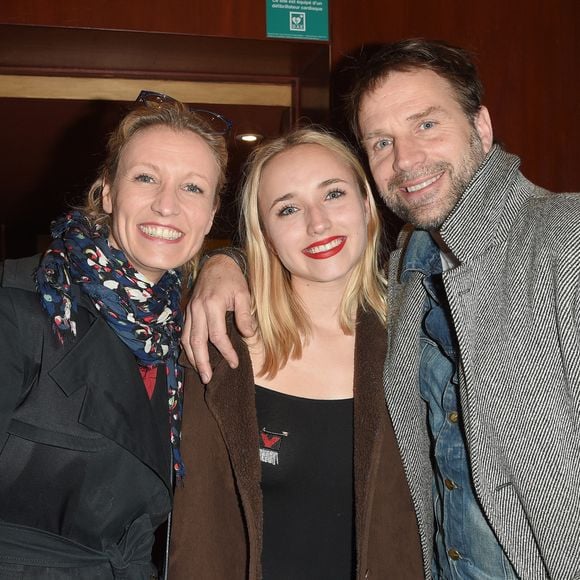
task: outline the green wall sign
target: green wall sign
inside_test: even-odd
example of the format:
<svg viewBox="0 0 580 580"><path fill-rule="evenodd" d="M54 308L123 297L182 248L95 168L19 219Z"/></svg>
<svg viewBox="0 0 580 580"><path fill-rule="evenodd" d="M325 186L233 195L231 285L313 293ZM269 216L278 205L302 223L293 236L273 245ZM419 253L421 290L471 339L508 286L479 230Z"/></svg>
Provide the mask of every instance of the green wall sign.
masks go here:
<svg viewBox="0 0 580 580"><path fill-rule="evenodd" d="M269 38L291 38L321 40L328 41L328 0L266 0L266 33Z"/></svg>

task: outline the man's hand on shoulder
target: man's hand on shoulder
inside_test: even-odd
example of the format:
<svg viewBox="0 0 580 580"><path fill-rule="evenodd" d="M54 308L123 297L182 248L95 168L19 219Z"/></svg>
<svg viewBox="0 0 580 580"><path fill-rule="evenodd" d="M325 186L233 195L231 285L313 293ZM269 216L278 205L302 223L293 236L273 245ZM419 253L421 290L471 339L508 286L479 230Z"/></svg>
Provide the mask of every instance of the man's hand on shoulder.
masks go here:
<svg viewBox="0 0 580 580"><path fill-rule="evenodd" d="M212 370L209 361L208 340L216 347L231 367L236 368L239 362L238 357L227 334L226 323L226 314L229 310L234 312L236 324L242 336L251 337L256 331L255 322L251 314L251 301L246 279L236 262L226 254L216 254L206 260L196 280L192 297L187 307L182 339L182 344L190 361L197 369L203 382L207 383L211 380Z"/></svg>

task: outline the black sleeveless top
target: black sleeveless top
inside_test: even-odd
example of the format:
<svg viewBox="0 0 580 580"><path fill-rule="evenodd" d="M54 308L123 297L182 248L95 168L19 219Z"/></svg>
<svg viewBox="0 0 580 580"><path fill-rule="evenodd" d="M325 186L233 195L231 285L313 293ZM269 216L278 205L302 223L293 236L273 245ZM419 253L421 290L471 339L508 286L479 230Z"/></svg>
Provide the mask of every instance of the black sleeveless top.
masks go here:
<svg viewBox="0 0 580 580"><path fill-rule="evenodd" d="M355 561L353 469L353 399L327 400L300 398L256 386L256 403L258 419L264 515L262 564L263 568L263 580L350 580L354 577Z"/></svg>

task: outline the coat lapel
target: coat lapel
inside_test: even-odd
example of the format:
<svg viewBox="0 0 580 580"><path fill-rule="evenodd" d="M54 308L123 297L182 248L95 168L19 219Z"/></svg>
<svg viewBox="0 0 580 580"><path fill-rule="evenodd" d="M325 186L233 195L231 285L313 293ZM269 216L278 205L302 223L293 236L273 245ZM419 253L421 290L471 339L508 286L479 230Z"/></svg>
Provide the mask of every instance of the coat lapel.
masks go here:
<svg viewBox="0 0 580 580"><path fill-rule="evenodd" d="M227 447L240 494L246 520L253 523L256 531L255 537L250 537L249 570L259 569L261 556L263 507L260 484L261 478L261 466L259 456L259 432L255 402L254 374L247 347L233 326L232 316L228 317L229 333L240 360L238 369L231 369L213 347L210 348L210 361L214 371L212 381L206 387L206 402L217 422Z"/></svg>
<svg viewBox="0 0 580 580"><path fill-rule="evenodd" d="M254 379L250 367L241 364L239 369L230 369L227 364L222 364L214 372L215 380L206 387L206 400L210 408L214 412L229 450L231 459L237 476L240 480L240 486L245 487L253 481L260 480L260 466L258 450L258 425L255 407Z"/></svg>
<svg viewBox="0 0 580 580"><path fill-rule="evenodd" d="M412 498L417 514L422 544L426 562L431 560L433 526L431 489L432 481L432 472L427 424L427 409L418 391L420 354L419 335L424 299L421 273L411 273L411 279L402 286L399 281L399 268L403 250L398 250L391 255L389 278L389 348L385 365L384 380L385 398L402 459Z"/></svg>
<svg viewBox="0 0 580 580"><path fill-rule="evenodd" d="M375 315L361 310L358 314L355 347L354 388L354 463L355 485L355 504L361 508L356 511L357 538L365 537L364 522L368 521L368 514L362 512L370 508L368 497L371 492L370 485L375 478L372 467L378 464L374 459L381 446L384 436L384 417L386 410L382 393L382 363L385 359L387 343L386 330Z"/></svg>
<svg viewBox="0 0 580 580"><path fill-rule="evenodd" d="M113 440L155 471L170 489L168 437L164 439L158 428L152 405L148 398L133 355L100 316L96 316L66 354L49 373L68 397L79 389L86 388L86 393L79 415L79 423Z"/></svg>

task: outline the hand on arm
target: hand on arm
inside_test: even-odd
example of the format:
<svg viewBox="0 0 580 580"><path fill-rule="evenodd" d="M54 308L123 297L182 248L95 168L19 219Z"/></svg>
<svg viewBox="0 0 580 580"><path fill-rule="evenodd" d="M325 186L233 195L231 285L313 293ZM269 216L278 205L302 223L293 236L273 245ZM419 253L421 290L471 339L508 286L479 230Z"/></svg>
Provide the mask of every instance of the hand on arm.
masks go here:
<svg viewBox="0 0 580 580"><path fill-rule="evenodd" d="M211 381L212 371L209 361L208 340L216 347L232 368L237 367L239 361L236 353L228 337L225 319L227 311L234 311L236 324L241 334L247 338L255 333L255 323L251 315L251 303L247 282L244 275L235 261L227 255L217 254L206 260L197 278L191 300L187 308L182 340L183 347L190 361L197 369L203 382Z"/></svg>

